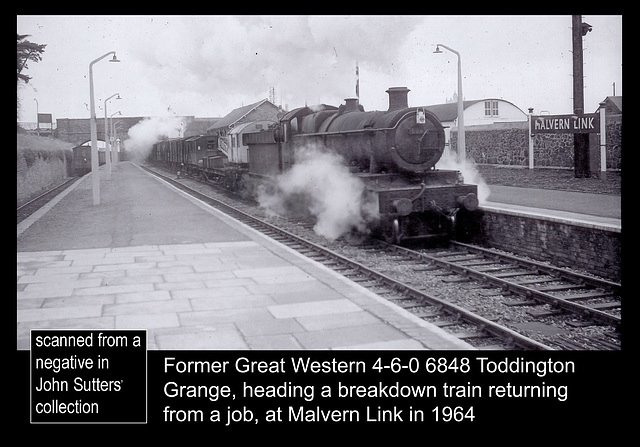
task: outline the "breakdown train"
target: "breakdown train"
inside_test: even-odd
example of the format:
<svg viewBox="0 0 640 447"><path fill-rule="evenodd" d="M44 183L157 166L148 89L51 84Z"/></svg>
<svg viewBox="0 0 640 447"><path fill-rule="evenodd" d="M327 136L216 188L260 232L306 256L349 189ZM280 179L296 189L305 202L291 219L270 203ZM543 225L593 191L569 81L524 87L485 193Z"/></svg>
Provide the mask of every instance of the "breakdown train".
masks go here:
<svg viewBox="0 0 640 447"><path fill-rule="evenodd" d="M81 176L91 172L92 168L91 161L92 157L91 144L91 140L88 140L81 144L72 148L72 173L77 176ZM98 156L99 166L106 164L106 153L104 141L99 140L97 141L98 149ZM125 151L123 149L111 155L113 161L117 156L119 161L124 161L125 157Z"/></svg>
<svg viewBox="0 0 640 447"><path fill-rule="evenodd" d="M91 142L90 140L78 146L77 146L72 149L73 155L73 174L77 176L81 176L91 172L92 168L91 163ZM106 163L105 150L99 147L98 153L99 167Z"/></svg>
<svg viewBox="0 0 640 447"><path fill-rule="evenodd" d="M367 191L377 198L380 218L372 229L376 235L395 243L417 238L464 236L473 232L478 211L477 185L466 184L458 170L439 170L434 167L442 156L445 145L444 128L436 116L424 107L408 107L408 88L394 87L387 90L389 97L389 108L385 111L365 111L356 98L349 98L339 107L324 105L299 107L288 112L277 122L260 121L241 124L231 129L221 144L215 145L217 137L207 135L159 141L154 145L150 156L152 161L160 162L178 170L178 175L196 175L210 182L222 184L231 189L238 189L256 181L267 183L288 170L295 164L296 154L310 145L341 155L349 170L363 181ZM207 148L220 147L225 155L207 156Z"/></svg>

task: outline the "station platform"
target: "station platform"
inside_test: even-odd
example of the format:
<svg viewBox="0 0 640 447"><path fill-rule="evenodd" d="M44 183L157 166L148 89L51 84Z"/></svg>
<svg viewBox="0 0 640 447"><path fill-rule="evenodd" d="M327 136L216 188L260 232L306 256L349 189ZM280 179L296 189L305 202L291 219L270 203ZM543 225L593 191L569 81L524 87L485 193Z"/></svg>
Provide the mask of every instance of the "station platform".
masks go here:
<svg viewBox="0 0 640 447"><path fill-rule="evenodd" d="M590 228L616 232L621 232L622 221L621 196L578 192L489 185L490 193L486 201L480 205L484 209L524 216L536 217L559 222L563 222Z"/></svg>
<svg viewBox="0 0 640 447"><path fill-rule="evenodd" d="M93 206L91 173L84 177L45 207L17 226L17 350L30 349L30 329L147 329L149 350L288 349L431 349L444 350L473 349L470 345L391 303L318 263L255 231L147 173L133 163L123 162L113 165L111 179L107 181L105 166L100 168L100 205Z"/></svg>

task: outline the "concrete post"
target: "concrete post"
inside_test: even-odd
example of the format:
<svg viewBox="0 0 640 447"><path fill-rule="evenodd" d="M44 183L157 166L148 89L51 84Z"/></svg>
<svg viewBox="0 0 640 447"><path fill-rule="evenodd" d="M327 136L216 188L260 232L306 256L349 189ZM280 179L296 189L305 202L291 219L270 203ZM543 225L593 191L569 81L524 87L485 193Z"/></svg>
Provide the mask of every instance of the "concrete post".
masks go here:
<svg viewBox="0 0 640 447"><path fill-rule="evenodd" d="M534 141L533 136L531 130L531 125L533 113L534 108L528 108L528 134L529 156L529 168L531 171L534 167Z"/></svg>
<svg viewBox="0 0 640 447"><path fill-rule="evenodd" d="M606 157L606 121L605 117L606 113L605 109L606 103L601 101L599 110L600 114L600 180L606 181L607 177L606 166L607 162Z"/></svg>

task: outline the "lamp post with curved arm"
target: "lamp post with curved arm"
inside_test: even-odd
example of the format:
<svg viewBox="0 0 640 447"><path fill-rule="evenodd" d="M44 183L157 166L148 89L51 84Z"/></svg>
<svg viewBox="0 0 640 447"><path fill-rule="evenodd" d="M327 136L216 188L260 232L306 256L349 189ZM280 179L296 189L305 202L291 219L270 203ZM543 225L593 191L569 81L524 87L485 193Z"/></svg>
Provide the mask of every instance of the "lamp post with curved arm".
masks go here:
<svg viewBox="0 0 640 447"><path fill-rule="evenodd" d="M111 180L112 163L111 162L111 145L109 139L109 129L107 113L107 102L114 97L117 96L116 100L117 99L121 99L119 93L117 93L104 100L104 104L105 118L104 123L105 145L105 152L107 175L107 180Z"/></svg>
<svg viewBox="0 0 640 447"><path fill-rule="evenodd" d="M442 53L439 47L442 47L455 54L458 58L458 131L457 145L458 151L458 162L463 163L466 158L465 129L464 128L464 112L462 86L461 58L460 53L442 44L437 44L436 49L433 53Z"/></svg>
<svg viewBox="0 0 640 447"><path fill-rule="evenodd" d="M121 121L117 121L117 122L113 124L113 134L115 138L116 150L116 159L119 159L121 151L121 141L118 137L118 130L122 130L125 129L121 126L123 125Z"/></svg>
<svg viewBox="0 0 640 447"><path fill-rule="evenodd" d="M109 119L110 135L110 143L111 151L113 154L113 158L112 163L117 164L118 162L118 156L117 152L111 144L112 141L116 142L115 141L114 135L113 120L113 116L118 115L122 115L120 110L110 115Z"/></svg>
<svg viewBox="0 0 640 447"><path fill-rule="evenodd" d="M115 51L111 51L92 61L89 65L90 97L90 117L91 139L91 165L93 189L93 204L95 206L100 204L100 182L98 169L99 169L98 151L97 142L97 129L95 111L94 89L93 78L93 65L99 61L112 54L114 55L110 62L120 62L116 56Z"/></svg>

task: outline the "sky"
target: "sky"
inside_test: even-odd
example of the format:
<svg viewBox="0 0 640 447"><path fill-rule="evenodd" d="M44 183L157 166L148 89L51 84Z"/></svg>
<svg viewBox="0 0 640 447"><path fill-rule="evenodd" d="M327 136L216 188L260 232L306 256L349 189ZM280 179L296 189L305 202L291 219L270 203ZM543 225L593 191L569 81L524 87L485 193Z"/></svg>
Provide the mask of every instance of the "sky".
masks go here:
<svg viewBox="0 0 640 447"><path fill-rule="evenodd" d="M463 95L466 100L497 98L510 101L525 112L532 106L535 113L566 114L573 112L573 75L571 15L503 16L374 16L319 15L253 16L183 16L115 15L111 16L17 15L17 34L29 34L28 41L47 45L39 63L29 62L23 73L33 77L28 84L18 84L19 121L36 122L36 113L52 113L54 121L59 118L89 118L89 63L114 50L121 63L109 63L110 56L92 65L97 117L104 117L104 100L119 92L121 100L110 99L107 105L109 115L119 111L124 116L175 116L222 117L236 108L268 98L271 86L276 90L276 103L288 109L322 103L338 106L348 97L355 97L356 63L359 67L360 103L367 110L387 110L389 87L409 87L409 106L443 104L457 92L457 56L447 50L435 55L436 44L444 44L460 53L463 78ZM594 112L606 96L622 94L622 15L583 15L581 19L594 27L583 39L585 112Z"/></svg>

